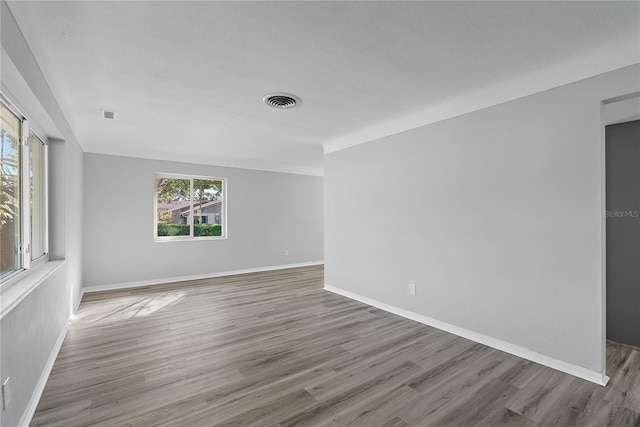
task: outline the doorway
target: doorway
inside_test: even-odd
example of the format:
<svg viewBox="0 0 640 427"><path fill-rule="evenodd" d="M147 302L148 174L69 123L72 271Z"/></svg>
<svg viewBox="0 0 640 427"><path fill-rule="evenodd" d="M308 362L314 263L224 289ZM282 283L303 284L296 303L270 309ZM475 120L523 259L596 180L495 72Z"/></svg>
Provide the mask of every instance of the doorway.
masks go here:
<svg viewBox="0 0 640 427"><path fill-rule="evenodd" d="M606 339L640 348L640 120L631 120L605 126L606 211Z"/></svg>

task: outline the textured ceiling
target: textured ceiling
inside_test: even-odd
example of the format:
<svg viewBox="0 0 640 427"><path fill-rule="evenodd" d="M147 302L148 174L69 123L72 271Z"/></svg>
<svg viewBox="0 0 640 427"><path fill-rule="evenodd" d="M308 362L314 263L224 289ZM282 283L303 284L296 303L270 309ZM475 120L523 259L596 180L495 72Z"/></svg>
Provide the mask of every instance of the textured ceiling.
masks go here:
<svg viewBox="0 0 640 427"><path fill-rule="evenodd" d="M634 2L135 2L7 2L84 151L89 152L317 174L322 173L322 152L355 144L584 77L640 61L640 3ZM291 92L303 98L302 107L289 110L270 109L261 102L263 94L278 91ZM104 120L100 109L115 110L116 120Z"/></svg>

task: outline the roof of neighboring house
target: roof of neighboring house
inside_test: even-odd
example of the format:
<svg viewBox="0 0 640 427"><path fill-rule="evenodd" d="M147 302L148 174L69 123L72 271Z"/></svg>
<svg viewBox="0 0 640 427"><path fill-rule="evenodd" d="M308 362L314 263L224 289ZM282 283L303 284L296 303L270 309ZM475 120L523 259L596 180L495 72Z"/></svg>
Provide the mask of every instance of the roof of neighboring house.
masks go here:
<svg viewBox="0 0 640 427"><path fill-rule="evenodd" d="M174 211L172 210L180 209L184 207L189 207L190 203L189 201L174 201L176 202L164 203L159 202L158 201L157 206L158 209L167 210Z"/></svg>
<svg viewBox="0 0 640 427"><path fill-rule="evenodd" d="M190 201L175 201L177 202L163 203L158 202L157 207L159 209L166 210L171 212L178 211L185 209L188 211L190 206ZM198 205L197 202L194 202L194 205L199 209L205 208L222 202L222 200L215 200L208 202L201 204L203 205Z"/></svg>

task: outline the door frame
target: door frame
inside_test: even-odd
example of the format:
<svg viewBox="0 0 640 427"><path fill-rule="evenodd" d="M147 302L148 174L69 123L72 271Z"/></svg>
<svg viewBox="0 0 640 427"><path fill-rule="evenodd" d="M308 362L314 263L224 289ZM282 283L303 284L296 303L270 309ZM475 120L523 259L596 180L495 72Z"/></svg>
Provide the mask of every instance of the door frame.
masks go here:
<svg viewBox="0 0 640 427"><path fill-rule="evenodd" d="M608 107L616 103L636 98L640 98L640 91L627 94L601 101L601 145L600 149L601 153L601 234L601 250L602 262L601 281L602 285L601 290L602 311L601 312L601 344L602 346L601 355L603 362L603 368L602 375L604 386L610 380L606 374L607 370L606 338L606 299L607 295L606 272L607 263L606 244L606 193L606 126L616 123L615 119L608 117L607 112Z"/></svg>

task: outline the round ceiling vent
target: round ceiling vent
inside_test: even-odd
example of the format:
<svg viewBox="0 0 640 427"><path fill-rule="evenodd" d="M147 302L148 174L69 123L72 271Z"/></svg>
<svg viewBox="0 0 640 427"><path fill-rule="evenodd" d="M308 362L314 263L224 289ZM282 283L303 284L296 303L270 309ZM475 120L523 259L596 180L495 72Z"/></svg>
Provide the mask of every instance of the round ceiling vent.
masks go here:
<svg viewBox="0 0 640 427"><path fill-rule="evenodd" d="M274 108L283 109L289 109L301 104L301 99L295 95L286 93L272 93L264 96L263 101L269 106Z"/></svg>

